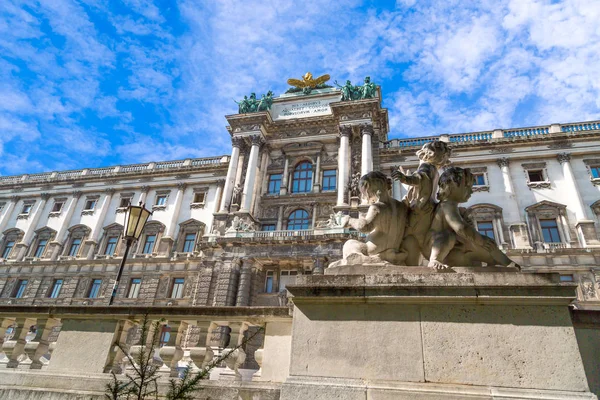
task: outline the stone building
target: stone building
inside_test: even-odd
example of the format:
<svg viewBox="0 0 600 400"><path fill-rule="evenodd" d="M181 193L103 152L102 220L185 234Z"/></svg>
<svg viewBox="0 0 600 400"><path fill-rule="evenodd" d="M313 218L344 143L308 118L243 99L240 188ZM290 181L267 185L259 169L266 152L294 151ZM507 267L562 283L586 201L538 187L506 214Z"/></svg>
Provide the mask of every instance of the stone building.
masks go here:
<svg viewBox="0 0 600 400"><path fill-rule="evenodd" d="M328 263L340 259L343 241L361 235L338 224L339 212L355 216L364 211L356 186L357 178L375 169L390 175L397 168L413 172L419 163L415 153L426 141L438 140L450 143L453 165L470 168L476 174L475 192L467 204L477 230L491 238L528 272L559 272L561 281L577 283L576 309L598 310L600 305L600 122L573 122L524 128L492 129L480 132L389 140L388 109L382 108L379 88L374 97L342 102L340 89L324 88L305 93L290 93L274 98L270 110L225 116L232 142L232 154L214 157L0 177L0 303L3 311L12 306L61 306L98 307L107 305L124 246L121 239L124 212L129 204L145 203L153 213L139 241L133 245L115 301L115 306L194 307L286 307L285 287L295 282L297 275L322 274ZM176 344L187 350L194 345L194 325L181 319L169 326L173 338L185 330L185 340ZM25 341L26 333L15 318L4 317L1 334L15 335ZM241 368L255 373L258 367L251 353L264 344L261 337L247 349L248 356ZM263 374L264 381L283 382L286 370ZM408 187L395 181L392 195L399 200L407 193ZM289 333L291 321L275 319L274 328ZM236 322L207 325L208 329L227 326L232 333ZM14 363L18 354L10 350L4 364ZM56 327L53 336L61 337Z"/></svg>

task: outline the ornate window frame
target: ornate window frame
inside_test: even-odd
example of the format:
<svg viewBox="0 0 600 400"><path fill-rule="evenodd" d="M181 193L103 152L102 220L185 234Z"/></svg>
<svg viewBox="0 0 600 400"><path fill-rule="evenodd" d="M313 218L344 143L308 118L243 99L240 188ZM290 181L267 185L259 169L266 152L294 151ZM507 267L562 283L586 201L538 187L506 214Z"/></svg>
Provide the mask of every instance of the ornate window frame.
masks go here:
<svg viewBox="0 0 600 400"><path fill-rule="evenodd" d="M588 174L593 185L598 186L600 185L600 178L594 178L593 174L592 173L592 168L596 168L594 167L600 168L600 159L583 159L583 161L586 167Z"/></svg>
<svg viewBox="0 0 600 400"><path fill-rule="evenodd" d="M22 219L28 219L31 214L32 214L33 208L35 206L36 200L34 199L30 199L28 200L23 200L23 205L22 203L21 211L17 216L17 220ZM29 211L25 213L24 211L25 211L26 206L30 206Z"/></svg>
<svg viewBox="0 0 600 400"><path fill-rule="evenodd" d="M82 217L84 215L93 215L95 212L97 208L99 199L100 199L100 195L87 195L84 203L84 207L81 213ZM93 208L86 208L89 201L94 201Z"/></svg>
<svg viewBox="0 0 600 400"><path fill-rule="evenodd" d="M104 227L103 230L104 231L98 245L95 257L97 259L109 259L114 258L120 256L123 242L122 237L124 226L116 222L111 224ZM109 237L113 237L114 236L118 237L117 242L114 254L110 255L106 255L105 251Z"/></svg>
<svg viewBox="0 0 600 400"><path fill-rule="evenodd" d="M144 230L139 240L138 241L135 253L135 258L146 258L153 257L157 256L158 252L158 246L166 228L166 227L162 222L158 221L149 221L144 228ZM152 252L148 254L143 254L142 252L148 235L156 235L156 236Z"/></svg>
<svg viewBox="0 0 600 400"><path fill-rule="evenodd" d="M68 229L68 235L64 245L62 254L58 259L74 259L81 258L83 251L84 247L84 243L87 239L91 232L91 228L82 224L78 224L73 226ZM73 243L74 239L80 239L81 241L76 255L74 256L69 255L70 250Z"/></svg>
<svg viewBox="0 0 600 400"><path fill-rule="evenodd" d="M115 211L117 213L123 213L127 211L128 205L133 204L133 200L135 193L133 192L127 192L123 193L120 193L119 204ZM129 198L129 202L127 206L123 206L123 200L124 200Z"/></svg>
<svg viewBox="0 0 600 400"><path fill-rule="evenodd" d="M469 168L472 174L477 175L481 174L482 175L484 180L484 184L482 185L476 185L474 184L472 188L474 193L475 192L489 192L490 189L488 176L487 167L483 166L484 167L473 167Z"/></svg>
<svg viewBox="0 0 600 400"><path fill-rule="evenodd" d="M192 189L192 201L190 204L190 208L193 209L202 209L205 207L206 203L206 199L208 195L209 189L209 187L196 187ZM203 194L202 201L195 201L197 200L196 196L202 194Z"/></svg>
<svg viewBox="0 0 600 400"><path fill-rule="evenodd" d="M7 242L13 241L14 243L13 247L7 258L4 260L11 260L16 258L15 248L17 248L16 244L22 241L25 233L23 230L16 228L10 228L3 233L2 238L0 242L0 255L3 255Z"/></svg>
<svg viewBox="0 0 600 400"><path fill-rule="evenodd" d="M179 224L180 227L177 238L178 236L177 242L174 247L176 253L181 254L191 254L196 255L199 253L196 249L201 238L204 234L206 229L206 225L202 222L192 218L185 221ZM196 237L194 247L194 251L190 253L188 252L184 252L183 249L185 242L185 236L192 233L196 234Z"/></svg>
<svg viewBox="0 0 600 400"><path fill-rule="evenodd" d="M526 163L520 164L523 168L526 179L527 186L531 189L546 189L551 188L551 184L547 170L546 162L536 162L532 163ZM540 171L544 180L531 182L529 174L530 171Z"/></svg>
<svg viewBox="0 0 600 400"><path fill-rule="evenodd" d="M57 232L53 229L49 227L45 226L35 231L35 235L31 245L29 249L29 254L27 258L31 260L40 259L45 259L50 257L46 257L50 248L49 244L53 241L55 237ZM47 240L44 250L40 256L41 257L35 257L35 253L41 240Z"/></svg>
<svg viewBox="0 0 600 400"><path fill-rule="evenodd" d="M169 198L171 191L170 189L167 189L163 190L156 190L154 197L154 203L153 201L152 211L162 211L166 209L168 205ZM165 201L164 204L157 204L157 202L160 197L165 197Z"/></svg>
<svg viewBox="0 0 600 400"><path fill-rule="evenodd" d="M55 198L54 201L52 208L48 215L48 217L53 218L51 217L56 217L60 216L64 209L67 201L67 197L63 197L61 198ZM60 208L59 206L57 210L57 207L60 203Z"/></svg>
<svg viewBox="0 0 600 400"><path fill-rule="evenodd" d="M478 230L477 223L479 222L492 221L495 240L497 244L500 248L508 248L508 243L505 238L510 238L509 232L505 227L502 211L502 208L496 205L488 203L479 203L471 206L467 209L469 215L475 229Z"/></svg>
<svg viewBox="0 0 600 400"><path fill-rule="evenodd" d="M571 232L565 205L545 200L544 200L524 208L527 215L528 223L532 240L538 249L570 248L572 238L574 233ZM556 220L561 242L555 243L548 243L544 242L540 222L541 219L554 219Z"/></svg>
<svg viewBox="0 0 600 400"><path fill-rule="evenodd" d="M296 160L289 172L289 183L288 192L292 194L302 194L311 193L315 178L315 163L311 158L307 157L302 157ZM298 168L304 164L309 164L311 169L298 170L299 171L305 171L310 172L310 179L306 178L298 178L297 181L304 181L309 182L306 186L309 188L305 191L293 191L295 181L294 176Z"/></svg>
<svg viewBox="0 0 600 400"><path fill-rule="evenodd" d="M309 229L307 230L313 229L312 224L312 210L300 206L292 206L287 208L285 213L284 216L285 230L290 230L294 231L303 230ZM295 212L300 210L305 211L308 215L307 220L308 218L308 227L304 229L290 229L288 228L290 216Z"/></svg>

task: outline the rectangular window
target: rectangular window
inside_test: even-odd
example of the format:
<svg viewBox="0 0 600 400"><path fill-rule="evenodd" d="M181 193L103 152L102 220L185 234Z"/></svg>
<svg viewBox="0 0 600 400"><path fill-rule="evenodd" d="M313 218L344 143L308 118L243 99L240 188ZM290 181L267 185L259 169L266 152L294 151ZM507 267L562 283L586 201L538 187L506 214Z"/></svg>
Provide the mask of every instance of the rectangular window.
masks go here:
<svg viewBox="0 0 600 400"><path fill-rule="evenodd" d="M543 219L539 221L542 232L542 235L545 243L560 243L561 241L559 233L558 226L556 219Z"/></svg>
<svg viewBox="0 0 600 400"><path fill-rule="evenodd" d="M4 248L2 253L2 257L3 259L7 259L10 255L15 243L15 241L7 241Z"/></svg>
<svg viewBox="0 0 600 400"><path fill-rule="evenodd" d="M78 253L81 243L82 239L80 238L76 238L72 240L71 246L69 252L69 256L74 257L76 257Z"/></svg>
<svg viewBox="0 0 600 400"><path fill-rule="evenodd" d="M591 166L590 169L591 173L593 178L596 179L600 178L600 166Z"/></svg>
<svg viewBox="0 0 600 400"><path fill-rule="evenodd" d="M265 293L273 293L274 287L274 271L270 270L266 272L265 287Z"/></svg>
<svg viewBox="0 0 600 400"><path fill-rule="evenodd" d="M154 246L156 238L156 235L146 235L146 236L143 249L142 254L151 254L153 251Z"/></svg>
<svg viewBox="0 0 600 400"><path fill-rule="evenodd" d="M40 258L43 256L47 243L47 239L40 239L38 242L38 244L36 250L33 257Z"/></svg>
<svg viewBox="0 0 600 400"><path fill-rule="evenodd" d="M94 210L96 205L97 201L96 199L88 199L85 204L84 211L90 211Z"/></svg>
<svg viewBox="0 0 600 400"><path fill-rule="evenodd" d="M101 279L94 279L90 287L87 298L96 298L98 297L102 281Z"/></svg>
<svg viewBox="0 0 600 400"><path fill-rule="evenodd" d="M123 197L120 199L119 208L128 208L131 203L132 198L130 197Z"/></svg>
<svg viewBox="0 0 600 400"><path fill-rule="evenodd" d="M474 186L484 186L486 185L484 173L477 173L472 175L474 175Z"/></svg>
<svg viewBox="0 0 600 400"><path fill-rule="evenodd" d="M193 203L196 204L204 204L206 195L206 192L197 192L195 193L194 194Z"/></svg>
<svg viewBox="0 0 600 400"><path fill-rule="evenodd" d="M573 275L560 275L560 281L563 282L573 282L574 280L574 279Z"/></svg>
<svg viewBox="0 0 600 400"><path fill-rule="evenodd" d="M479 233L490 238L495 240L495 237L493 227L493 222L491 221L480 221L482 222L477 222L477 229Z"/></svg>
<svg viewBox="0 0 600 400"><path fill-rule="evenodd" d="M165 195L159 195L155 197L157 198L156 199L155 204L157 206L162 206L166 205L167 200L167 196Z"/></svg>
<svg viewBox="0 0 600 400"><path fill-rule="evenodd" d="M138 298L139 293L141 286L141 278L132 278L130 282L129 290L128 293L127 298Z"/></svg>
<svg viewBox="0 0 600 400"><path fill-rule="evenodd" d="M280 192L281 185L282 179L282 174L271 174L270 176L269 174L268 190L268 194L279 194Z"/></svg>
<svg viewBox="0 0 600 400"><path fill-rule="evenodd" d="M543 182L545 181L544 177L543 172L542 170L528 170L527 173L528 173L529 181L532 182Z"/></svg>
<svg viewBox="0 0 600 400"><path fill-rule="evenodd" d="M23 205L23 208L21 212L22 215L26 215L30 213L33 205L32 203L27 203Z"/></svg>
<svg viewBox="0 0 600 400"><path fill-rule="evenodd" d="M56 213L62 212L61 211L63 207L64 203L63 201L56 201L54 204L51 212Z"/></svg>
<svg viewBox="0 0 600 400"><path fill-rule="evenodd" d="M325 191L335 191L336 189L336 170L324 170L323 173L323 180L322 178L323 185L322 190Z"/></svg>
<svg viewBox="0 0 600 400"><path fill-rule="evenodd" d="M280 272L279 289L282 290L288 285L291 285L295 283L296 277L298 273L298 271L294 270L283 270Z"/></svg>
<svg viewBox="0 0 600 400"><path fill-rule="evenodd" d="M171 294L171 298L182 298L183 296L184 278L175 278L173 282L173 285Z"/></svg>
<svg viewBox="0 0 600 400"><path fill-rule="evenodd" d="M28 280L19 280L15 289L13 298L14 297L17 298L22 298L24 294L26 287L28 283Z"/></svg>
<svg viewBox="0 0 600 400"><path fill-rule="evenodd" d="M264 224L261 226L261 230L264 231L275 231L276 229L276 225L274 224Z"/></svg>
<svg viewBox="0 0 600 400"><path fill-rule="evenodd" d="M186 234L183 246L183 252L188 253L192 253L194 250L196 238L196 234L192 233L193 234Z"/></svg>
<svg viewBox="0 0 600 400"><path fill-rule="evenodd" d="M106 246L104 254L107 255L114 255L115 253L118 240L118 236L111 236L109 237L108 237Z"/></svg>
<svg viewBox="0 0 600 400"><path fill-rule="evenodd" d="M48 295L49 298L58 298L59 295L63 284L63 279L55 279L54 282Z"/></svg>

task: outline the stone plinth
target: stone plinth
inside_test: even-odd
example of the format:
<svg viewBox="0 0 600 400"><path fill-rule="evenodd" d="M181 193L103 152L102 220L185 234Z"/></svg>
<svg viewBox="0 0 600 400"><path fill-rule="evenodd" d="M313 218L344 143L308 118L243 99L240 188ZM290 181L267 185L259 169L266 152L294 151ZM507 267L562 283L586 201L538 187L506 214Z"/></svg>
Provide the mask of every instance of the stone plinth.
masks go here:
<svg viewBox="0 0 600 400"><path fill-rule="evenodd" d="M459 268L455 272L439 274L421 268L378 266L376 274L300 276L295 286L287 286L295 304L290 375L282 389L282 399L442 399L472 398L477 399L596 399L589 389L567 305L575 298L575 284L561 284L556 274L530 274L511 272L478 272L484 269ZM361 269L352 265L354 273Z"/></svg>

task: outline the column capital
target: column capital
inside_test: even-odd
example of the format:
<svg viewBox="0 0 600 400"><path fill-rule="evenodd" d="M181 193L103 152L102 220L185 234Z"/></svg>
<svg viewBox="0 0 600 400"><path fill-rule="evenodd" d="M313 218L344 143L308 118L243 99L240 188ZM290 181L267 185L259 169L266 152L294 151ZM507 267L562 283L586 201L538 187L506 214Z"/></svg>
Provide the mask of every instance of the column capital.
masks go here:
<svg viewBox="0 0 600 400"><path fill-rule="evenodd" d="M72 194L73 197L78 199L79 198L80 198L83 193L82 191L73 191Z"/></svg>
<svg viewBox="0 0 600 400"><path fill-rule="evenodd" d="M496 160L497 163L499 167L508 167L509 165L509 159L505 157L504 157Z"/></svg>
<svg viewBox="0 0 600 400"><path fill-rule="evenodd" d="M558 154L557 155L557 160L558 160L560 164L568 163L569 162L571 157L569 153L560 153Z"/></svg>
<svg viewBox="0 0 600 400"><path fill-rule="evenodd" d="M144 193L148 193L150 189L150 186L146 185L144 185L140 187L141 192Z"/></svg>
<svg viewBox="0 0 600 400"><path fill-rule="evenodd" d="M112 187L111 187L104 189L104 192L110 195L113 195L116 191L116 189Z"/></svg>
<svg viewBox="0 0 600 400"><path fill-rule="evenodd" d="M215 183L219 186L223 186L226 181L225 179L217 179Z"/></svg>
<svg viewBox="0 0 600 400"><path fill-rule="evenodd" d="M256 146L260 147L264 145L265 144L265 140L263 139L261 135L251 135L253 136L249 136L250 140L252 146Z"/></svg>
<svg viewBox="0 0 600 400"><path fill-rule="evenodd" d="M10 200L14 202L15 203L17 203L21 198L21 197L17 195L14 195L10 197Z"/></svg>
<svg viewBox="0 0 600 400"><path fill-rule="evenodd" d="M352 126L348 125L344 125L339 127L339 136L342 137L350 137L352 134Z"/></svg>
<svg viewBox="0 0 600 400"><path fill-rule="evenodd" d="M177 182L177 186L178 190L184 191L187 186L187 183L183 182Z"/></svg>
<svg viewBox="0 0 600 400"><path fill-rule="evenodd" d="M360 127L360 131L361 137L365 135L369 135L371 136L374 134L374 130L372 125L370 124L361 124Z"/></svg>
<svg viewBox="0 0 600 400"><path fill-rule="evenodd" d="M244 142L243 138L238 136L239 137L233 137L231 138L232 146L241 149L244 147Z"/></svg>
<svg viewBox="0 0 600 400"><path fill-rule="evenodd" d="M42 193L41 194L41 198L44 200L48 200L51 196L51 194L49 193L44 193L46 192Z"/></svg>

